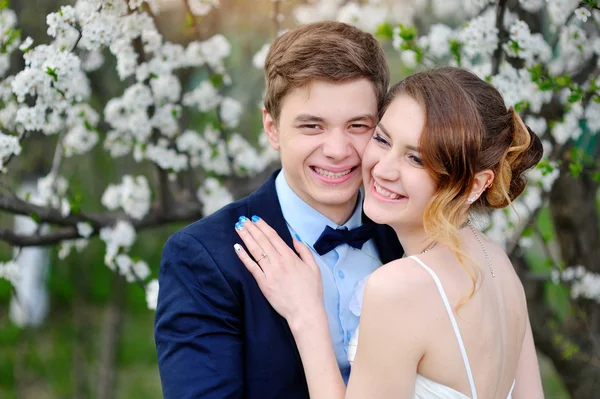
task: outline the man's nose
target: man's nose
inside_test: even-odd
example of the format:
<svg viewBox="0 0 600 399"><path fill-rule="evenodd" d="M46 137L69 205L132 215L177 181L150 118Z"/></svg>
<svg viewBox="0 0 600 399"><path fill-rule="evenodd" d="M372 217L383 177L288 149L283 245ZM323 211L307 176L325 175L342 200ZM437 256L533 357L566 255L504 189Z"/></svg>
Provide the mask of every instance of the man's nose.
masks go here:
<svg viewBox="0 0 600 399"><path fill-rule="evenodd" d="M352 154L352 143L348 134L344 131L340 129L333 129L328 133L325 141L323 145L323 152L325 156L331 159L338 160L344 159Z"/></svg>

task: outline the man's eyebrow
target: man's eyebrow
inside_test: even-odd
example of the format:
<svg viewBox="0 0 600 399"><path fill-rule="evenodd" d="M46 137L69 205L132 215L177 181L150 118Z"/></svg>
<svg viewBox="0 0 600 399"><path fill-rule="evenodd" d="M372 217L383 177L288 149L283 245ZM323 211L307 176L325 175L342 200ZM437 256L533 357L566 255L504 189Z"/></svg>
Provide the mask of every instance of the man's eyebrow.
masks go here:
<svg viewBox="0 0 600 399"><path fill-rule="evenodd" d="M299 114L294 120L297 122L324 122L325 120L324 118L319 116L307 114Z"/></svg>
<svg viewBox="0 0 600 399"><path fill-rule="evenodd" d="M352 118L347 122L352 122L368 120L372 122L374 122L377 120L375 116L371 114L363 114L365 115L360 115Z"/></svg>

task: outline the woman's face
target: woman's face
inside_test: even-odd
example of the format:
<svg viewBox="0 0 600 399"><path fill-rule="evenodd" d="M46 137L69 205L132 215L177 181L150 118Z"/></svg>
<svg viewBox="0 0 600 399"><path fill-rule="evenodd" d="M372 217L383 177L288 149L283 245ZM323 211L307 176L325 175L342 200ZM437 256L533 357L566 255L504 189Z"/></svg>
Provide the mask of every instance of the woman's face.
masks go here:
<svg viewBox="0 0 600 399"><path fill-rule="evenodd" d="M402 93L392 101L382 118L365 150L362 163L363 178L365 189L364 211L369 218L377 223L390 225L394 227L416 227L422 225L424 210L436 191L435 183L423 166L419 146L421 134L425 121L424 111L417 101Z"/></svg>

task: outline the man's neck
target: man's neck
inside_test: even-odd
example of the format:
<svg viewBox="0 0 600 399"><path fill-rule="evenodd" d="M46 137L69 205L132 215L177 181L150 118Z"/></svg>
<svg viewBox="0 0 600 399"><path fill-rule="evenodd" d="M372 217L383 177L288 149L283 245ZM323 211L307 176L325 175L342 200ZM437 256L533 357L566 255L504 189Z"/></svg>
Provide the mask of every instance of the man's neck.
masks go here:
<svg viewBox="0 0 600 399"><path fill-rule="evenodd" d="M358 193L350 199L347 203L331 206L320 204L317 206L312 205L316 210L335 223L340 226L344 225L352 216L356 208L358 199Z"/></svg>

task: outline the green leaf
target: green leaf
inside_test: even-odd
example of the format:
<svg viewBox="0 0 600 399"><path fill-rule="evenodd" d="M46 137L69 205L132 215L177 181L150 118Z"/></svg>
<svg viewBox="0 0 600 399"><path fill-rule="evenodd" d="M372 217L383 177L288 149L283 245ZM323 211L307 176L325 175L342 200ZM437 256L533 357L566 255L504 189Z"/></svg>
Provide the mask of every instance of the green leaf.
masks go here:
<svg viewBox="0 0 600 399"><path fill-rule="evenodd" d="M452 55L453 55L459 66L461 65L461 52L462 44L457 40L451 40L450 43L450 51Z"/></svg>
<svg viewBox="0 0 600 399"><path fill-rule="evenodd" d="M600 172L595 172L593 178L596 181L600 182Z"/></svg>
<svg viewBox="0 0 600 399"><path fill-rule="evenodd" d="M406 41L411 41L415 39L417 35L417 32L416 27L412 26L406 27L402 25L399 25L400 30L399 34L400 38L401 38Z"/></svg>
<svg viewBox="0 0 600 399"><path fill-rule="evenodd" d="M58 76L56 72L56 68L53 68L47 67L46 72L48 75L52 77L55 82L58 81Z"/></svg>
<svg viewBox="0 0 600 399"><path fill-rule="evenodd" d="M568 102L570 103L574 103L579 102L582 98L583 94L583 90L579 87L578 86L574 86L572 87L571 88L571 93L568 98Z"/></svg>
<svg viewBox="0 0 600 399"><path fill-rule="evenodd" d="M30 214L30 217L38 224L39 224L41 220L38 214L34 212Z"/></svg>
<svg viewBox="0 0 600 399"><path fill-rule="evenodd" d="M8 0L0 0L0 10L1 10L5 9L10 8L10 1Z"/></svg>
<svg viewBox="0 0 600 399"><path fill-rule="evenodd" d="M393 34L394 30L391 24L387 23L383 23L378 26L376 32L375 31L375 36L383 40L389 40L393 39Z"/></svg>
<svg viewBox="0 0 600 399"><path fill-rule="evenodd" d="M195 23L195 17L192 13L188 12L185 17L185 23L184 27L187 29L193 27Z"/></svg>
<svg viewBox="0 0 600 399"><path fill-rule="evenodd" d="M210 82L212 83L215 88L217 88L221 87L224 81L224 76L221 74L214 74L209 77Z"/></svg>
<svg viewBox="0 0 600 399"><path fill-rule="evenodd" d="M559 76L555 78L555 82L558 86L562 87L566 87L570 85L571 83L571 81L570 76L566 75L562 75L564 76Z"/></svg>
<svg viewBox="0 0 600 399"><path fill-rule="evenodd" d="M541 78L542 80L543 73L542 64L538 64L527 69L530 73L532 81L537 83Z"/></svg>

